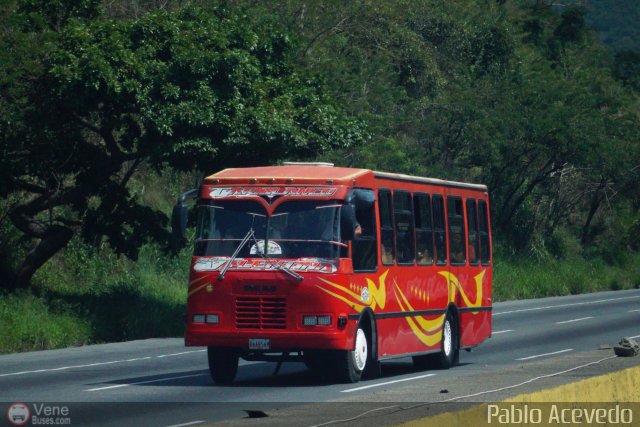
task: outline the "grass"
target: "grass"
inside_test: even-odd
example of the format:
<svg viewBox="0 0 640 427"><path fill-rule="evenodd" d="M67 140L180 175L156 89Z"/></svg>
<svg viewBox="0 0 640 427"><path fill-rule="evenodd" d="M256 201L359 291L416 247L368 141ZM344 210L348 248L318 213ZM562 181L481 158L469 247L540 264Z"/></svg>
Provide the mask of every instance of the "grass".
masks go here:
<svg viewBox="0 0 640 427"><path fill-rule="evenodd" d="M91 327L90 322L77 316L73 312L49 307L46 300L24 292L1 297L0 302L0 344L0 352L4 353L47 349L87 344L91 342Z"/></svg>
<svg viewBox="0 0 640 427"><path fill-rule="evenodd" d="M32 290L3 295L0 300L0 353L48 349L89 344L156 337L179 336L183 334L189 254L185 252L177 258L168 257L157 247L150 245L144 246L136 263L106 251L93 251L75 240L71 246L48 263L35 275Z"/></svg>
<svg viewBox="0 0 640 427"><path fill-rule="evenodd" d="M633 289L640 286L640 254L634 253L627 256L624 262L612 265L597 258L589 261L581 257L561 260L553 259L538 260L521 257L513 259L503 259L497 258L494 264L493 283L494 301L499 301L536 298L586 293L609 290Z"/></svg>

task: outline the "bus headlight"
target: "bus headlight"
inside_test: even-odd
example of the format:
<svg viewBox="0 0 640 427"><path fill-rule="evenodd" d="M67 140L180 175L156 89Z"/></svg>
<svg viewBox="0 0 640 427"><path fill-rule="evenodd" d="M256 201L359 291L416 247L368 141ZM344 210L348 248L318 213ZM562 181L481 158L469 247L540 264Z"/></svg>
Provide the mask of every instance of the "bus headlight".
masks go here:
<svg viewBox="0 0 640 427"><path fill-rule="evenodd" d="M192 323L196 323L219 324L220 318L219 314L194 314L192 317Z"/></svg>
<svg viewBox="0 0 640 427"><path fill-rule="evenodd" d="M206 323L211 324L218 324L219 322L219 318L218 314L207 314L206 317Z"/></svg>
<svg viewBox="0 0 640 427"><path fill-rule="evenodd" d="M305 315L303 318L303 326L331 326L331 315L313 315L309 316Z"/></svg>
<svg viewBox="0 0 640 427"><path fill-rule="evenodd" d="M318 316L318 325L325 326L329 326L331 323L331 316L325 315L321 316Z"/></svg>

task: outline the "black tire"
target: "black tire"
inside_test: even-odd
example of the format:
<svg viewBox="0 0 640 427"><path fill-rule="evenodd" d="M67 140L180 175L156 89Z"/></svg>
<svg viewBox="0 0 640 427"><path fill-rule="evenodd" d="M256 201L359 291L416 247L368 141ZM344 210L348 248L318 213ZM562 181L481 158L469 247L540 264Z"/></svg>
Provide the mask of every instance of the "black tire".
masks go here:
<svg viewBox="0 0 640 427"><path fill-rule="evenodd" d="M236 375L239 361L239 351L233 348L215 347L208 347L208 360L210 375L216 385L228 385L232 383Z"/></svg>
<svg viewBox="0 0 640 427"><path fill-rule="evenodd" d="M412 357L413 365L417 370L424 370L428 369L433 366L434 360L434 359L433 355L420 355L418 356L414 356Z"/></svg>
<svg viewBox="0 0 640 427"><path fill-rule="evenodd" d="M440 352L434 355L434 364L437 369L448 369L458 364L459 356L459 343L457 323L456 323L453 315L449 311L446 316L443 326L443 333L441 343L441 348Z"/></svg>
<svg viewBox="0 0 640 427"><path fill-rule="evenodd" d="M363 372L367 367L367 363L370 357L370 342L364 330L358 325L355 338L354 350L343 350L335 352L336 362L336 370L337 380L344 383L356 383L361 379Z"/></svg>
<svg viewBox="0 0 640 427"><path fill-rule="evenodd" d="M380 378L382 375L382 369L381 362L377 360L373 360L372 358L368 358L367 365L361 377L368 380Z"/></svg>
<svg viewBox="0 0 640 427"><path fill-rule="evenodd" d="M308 369L315 374L323 374L328 369L329 365L330 355L328 351L318 350L305 350L303 354L303 360Z"/></svg>
<svg viewBox="0 0 640 427"><path fill-rule="evenodd" d="M368 353L366 365L364 370L362 374L362 378L368 380L380 378L382 375L382 366L381 362L377 358L377 354L373 350L377 345L373 346L377 339L374 333L370 332L367 328L365 331L369 350Z"/></svg>

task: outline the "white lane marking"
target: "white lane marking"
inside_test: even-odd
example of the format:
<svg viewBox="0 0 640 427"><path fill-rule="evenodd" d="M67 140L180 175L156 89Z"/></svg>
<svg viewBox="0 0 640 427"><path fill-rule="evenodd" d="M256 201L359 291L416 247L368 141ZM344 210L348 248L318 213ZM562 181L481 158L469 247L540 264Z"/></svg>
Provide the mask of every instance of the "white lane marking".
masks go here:
<svg viewBox="0 0 640 427"><path fill-rule="evenodd" d="M595 301L579 302L575 303L554 305L548 306L529 308L525 309L513 310L502 312L495 312L492 314L493 316L523 312L544 310L549 309L557 308L570 307L580 305L588 305L606 302L626 300L633 299L640 299L640 296L633 296L629 297L625 297L608 299L599 300Z"/></svg>
<svg viewBox="0 0 640 427"><path fill-rule="evenodd" d="M176 353L162 355L154 356L157 358L173 357L176 356L188 354L208 351L206 350L195 350L193 351L187 351Z"/></svg>
<svg viewBox="0 0 640 427"><path fill-rule="evenodd" d="M340 392L346 393L363 390L371 388L383 386L392 384L425 378L437 375L435 374L427 374L424 375L397 380L365 386L360 387L351 389L343 390Z"/></svg>
<svg viewBox="0 0 640 427"><path fill-rule="evenodd" d="M16 372L10 373L0 374L0 378L1 377L20 375L26 374L59 371L71 369L91 367L107 365L121 363L133 362L145 360L149 360L153 358L160 358L186 354L202 352L207 350L193 350L195 351L190 351L165 355L151 356L146 357L112 361L92 363L91 364L79 365L66 366L54 368L42 369L37 370Z"/></svg>
<svg viewBox="0 0 640 427"><path fill-rule="evenodd" d="M556 324L563 324L577 322L585 320L591 319L594 317L583 317L585 318L581 318L569 320L556 322Z"/></svg>
<svg viewBox="0 0 640 427"><path fill-rule="evenodd" d="M504 333L512 332L515 330L501 330L503 331L498 331L492 332L492 336L493 335Z"/></svg>
<svg viewBox="0 0 640 427"><path fill-rule="evenodd" d="M541 357L559 354L567 352L573 351L573 349L565 349L559 351L548 353L537 355L521 358L516 359L516 360L521 361L528 360Z"/></svg>
<svg viewBox="0 0 640 427"><path fill-rule="evenodd" d="M194 421L181 424L179 424L168 426L166 427L184 427L199 424L201 424L205 422L204 420L200 420L198 421Z"/></svg>
<svg viewBox="0 0 640 427"><path fill-rule="evenodd" d="M88 389L83 391L98 391L125 387L133 385L145 384L159 382L174 380L179 379L195 377L202 376L206 376L209 374L192 374L194 375L189 375L174 377L168 377L152 380L142 381L138 382L121 384L96 388Z"/></svg>
<svg viewBox="0 0 640 427"><path fill-rule="evenodd" d="M635 310L631 310L628 312L640 312L640 309L636 309Z"/></svg>

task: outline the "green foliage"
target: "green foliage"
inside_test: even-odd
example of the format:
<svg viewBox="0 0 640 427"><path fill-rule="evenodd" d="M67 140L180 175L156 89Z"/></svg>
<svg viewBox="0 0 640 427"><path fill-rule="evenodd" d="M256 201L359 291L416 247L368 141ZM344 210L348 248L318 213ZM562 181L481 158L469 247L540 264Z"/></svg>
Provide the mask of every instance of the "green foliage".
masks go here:
<svg viewBox="0 0 640 427"><path fill-rule="evenodd" d="M155 337L180 336L183 332L183 319L190 254L185 250L176 257L169 256L156 245L144 245L136 263L114 253L105 245L99 248L87 245L75 237L66 248L38 271L33 280L31 291L20 291L9 294L1 294L0 301L0 353L38 350L96 343Z"/></svg>
<svg viewBox="0 0 640 427"><path fill-rule="evenodd" d="M100 19L92 1L66 2L20 1L0 47L6 61L0 64L0 141L0 197L17 194L25 201L11 208L9 216L21 233L40 240L17 272L16 285L25 286L34 272L79 232L88 243L99 244L104 235L113 250L135 259L139 247L147 241L167 242L167 215L143 205L130 193L129 180L142 167L209 171L233 165L254 165L286 158L307 158L337 148L345 148L365 140L363 125L350 118L323 92L323 86L312 74L295 71L291 60L292 44L287 34L271 22L251 23L244 14L215 3L206 9L187 7L174 11L154 10L135 20ZM42 18L44 25L35 25L36 17Z"/></svg>
<svg viewBox="0 0 640 427"><path fill-rule="evenodd" d="M597 30L603 42L616 51L631 51L640 52L640 30L638 26L640 19L640 3L635 1L613 0L598 0L585 2L588 12L586 18L589 25Z"/></svg>
<svg viewBox="0 0 640 427"><path fill-rule="evenodd" d="M622 265L610 265L597 258L590 259L587 263L583 258L574 258L567 260L546 259L541 262L520 256L511 257L507 256L496 257L494 265L494 301L500 301L558 296L609 290L632 289L640 287L640 256L636 253Z"/></svg>
<svg viewBox="0 0 640 427"><path fill-rule="evenodd" d="M629 87L633 88L635 91L640 92L640 53L631 51L622 51L615 54L613 75Z"/></svg>
<svg viewBox="0 0 640 427"><path fill-rule="evenodd" d="M0 273L7 289L12 275L36 278L32 304L46 304L52 314L87 319L93 341L180 333L180 322L188 254L171 260L163 251L168 213L178 193L197 184L202 175L227 167L274 164L281 160L332 160L335 164L488 184L490 190L492 226L496 245L496 298L524 298L638 286L638 236L640 220L639 114L636 3L574 2L555 6L549 1L404 0L393 2L374 0L306 2L204 1L155 1L113 2L76 1L24 0L5 2L0 11ZM613 58L589 26L598 26L604 41L620 50Z"/></svg>
<svg viewBox="0 0 640 427"><path fill-rule="evenodd" d="M91 342L91 332L89 323L81 317L71 314L64 309L52 307L45 299L37 297L27 292L19 292L9 295L3 295L0 299L0 322L3 326L0 330L0 353L4 353L50 349L87 344Z"/></svg>

